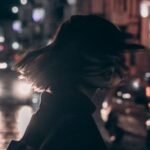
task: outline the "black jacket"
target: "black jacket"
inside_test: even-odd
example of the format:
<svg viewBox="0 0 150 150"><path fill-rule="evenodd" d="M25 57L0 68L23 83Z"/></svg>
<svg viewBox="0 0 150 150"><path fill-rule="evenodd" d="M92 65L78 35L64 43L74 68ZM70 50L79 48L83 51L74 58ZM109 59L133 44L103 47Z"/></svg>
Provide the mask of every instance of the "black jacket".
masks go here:
<svg viewBox="0 0 150 150"><path fill-rule="evenodd" d="M17 142L14 141L9 145L8 150L106 150L106 148L102 138L101 137L98 130L92 117L92 113L95 111L95 107L87 97L80 93L74 93L54 95L53 94L43 93L40 108L32 117L31 121L27 128L26 132L21 140Z"/></svg>

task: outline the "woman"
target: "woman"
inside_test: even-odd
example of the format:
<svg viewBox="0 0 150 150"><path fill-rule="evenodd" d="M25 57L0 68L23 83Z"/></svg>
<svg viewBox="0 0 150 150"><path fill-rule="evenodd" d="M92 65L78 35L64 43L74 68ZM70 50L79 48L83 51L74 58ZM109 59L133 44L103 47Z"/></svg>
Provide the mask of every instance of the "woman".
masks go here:
<svg viewBox="0 0 150 150"><path fill-rule="evenodd" d="M125 68L122 55L124 45L121 31L114 25L110 22L95 15L88 15L86 16L74 16L69 20L62 24L52 44L46 47L28 54L16 67L37 89L44 91L41 98L42 100L39 110L33 116L22 139L17 142L13 141L9 146L8 150L106 150L106 147L93 119L91 114L95 111L95 107L91 100L97 88L108 88L111 84L112 77L115 75L121 77L122 73Z"/></svg>

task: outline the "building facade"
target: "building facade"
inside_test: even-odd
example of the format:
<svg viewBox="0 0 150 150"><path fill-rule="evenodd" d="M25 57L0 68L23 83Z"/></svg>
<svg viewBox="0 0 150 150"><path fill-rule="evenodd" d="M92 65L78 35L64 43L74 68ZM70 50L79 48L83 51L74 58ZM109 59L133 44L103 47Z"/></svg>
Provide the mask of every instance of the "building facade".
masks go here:
<svg viewBox="0 0 150 150"><path fill-rule="evenodd" d="M140 36L141 25L140 8L141 0L86 0L86 2L84 1L77 0L76 6L78 9L77 13L84 14L95 14L100 15L110 20L121 27L126 31L132 33L134 36L134 40L138 42L141 41Z"/></svg>

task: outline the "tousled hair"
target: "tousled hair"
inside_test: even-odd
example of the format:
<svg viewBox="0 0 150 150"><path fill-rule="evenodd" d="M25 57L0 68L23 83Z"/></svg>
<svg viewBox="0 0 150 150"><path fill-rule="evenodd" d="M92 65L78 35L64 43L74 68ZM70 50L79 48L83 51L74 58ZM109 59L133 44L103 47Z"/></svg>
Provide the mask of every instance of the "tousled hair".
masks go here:
<svg viewBox="0 0 150 150"><path fill-rule="evenodd" d="M100 37L94 37L93 30L89 31L93 37L89 40L93 41L89 44L86 36L83 32L80 28L81 23L84 23L84 17L79 18L80 22L75 19L67 21L62 25L58 31L52 44L38 50L29 53L16 65L15 69L28 79L32 84L40 89L46 90L48 88L53 88L53 89L69 87L74 87L82 82L82 77L85 76L91 75L92 69L88 69L90 65L99 64L99 75L103 76L108 75L110 76L114 73L120 76L122 76L126 68L122 54L116 52L114 53L108 52L108 48L104 44L104 48L100 42L97 42L97 40L103 41L103 39L97 39ZM90 17L95 20L100 18L93 15L87 17L88 20ZM80 30L81 30L81 33L77 34ZM112 42L111 44L117 44ZM111 45L110 48L114 48ZM99 36L98 34L94 36Z"/></svg>

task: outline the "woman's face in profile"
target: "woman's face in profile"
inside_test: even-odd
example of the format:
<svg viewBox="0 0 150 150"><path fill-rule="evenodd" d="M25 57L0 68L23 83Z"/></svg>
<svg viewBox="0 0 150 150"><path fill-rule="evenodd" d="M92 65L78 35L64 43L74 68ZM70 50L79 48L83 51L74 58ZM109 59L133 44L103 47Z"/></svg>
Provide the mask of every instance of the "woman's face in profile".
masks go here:
<svg viewBox="0 0 150 150"><path fill-rule="evenodd" d="M86 84L86 85L90 86L86 88L93 88L97 89L98 88L103 89L107 89L112 87L113 86L118 84L121 80L118 76L111 75L105 76L98 75L96 76L85 76L83 79Z"/></svg>

